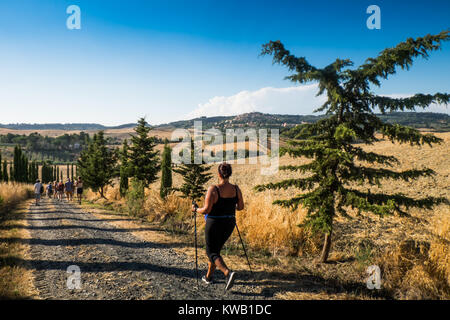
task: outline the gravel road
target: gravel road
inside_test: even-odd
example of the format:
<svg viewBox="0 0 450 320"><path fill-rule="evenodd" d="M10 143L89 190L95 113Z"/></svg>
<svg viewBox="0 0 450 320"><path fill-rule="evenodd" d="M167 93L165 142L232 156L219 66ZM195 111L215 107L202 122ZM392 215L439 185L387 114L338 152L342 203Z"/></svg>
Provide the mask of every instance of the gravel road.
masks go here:
<svg viewBox="0 0 450 320"><path fill-rule="evenodd" d="M117 227L65 201L59 202L52 199L44 198L39 206L31 205L27 217L31 234L30 244L31 264L35 274L35 285L42 299L219 299L264 299L250 279L246 279L241 273L232 290L225 292L224 276L219 274L214 285L205 285L200 279L198 288L192 260L174 250L167 244L146 242L134 236L129 230ZM68 285L77 285L76 275L67 271L69 266L77 266L80 271L80 288L69 289ZM200 270L200 277L206 271Z"/></svg>

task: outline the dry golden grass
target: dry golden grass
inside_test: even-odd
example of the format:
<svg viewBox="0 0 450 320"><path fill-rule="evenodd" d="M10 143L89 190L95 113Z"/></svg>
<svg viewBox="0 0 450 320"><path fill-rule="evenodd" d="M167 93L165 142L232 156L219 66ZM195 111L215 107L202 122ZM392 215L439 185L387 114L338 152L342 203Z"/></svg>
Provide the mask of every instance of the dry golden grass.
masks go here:
<svg viewBox="0 0 450 320"><path fill-rule="evenodd" d="M25 184L11 182L7 183L2 182L0 185L0 213L8 211L18 204L31 196L32 192L32 186Z"/></svg>
<svg viewBox="0 0 450 320"><path fill-rule="evenodd" d="M23 259L28 257L28 250L27 245L16 242L11 242L5 241L0 243L0 298L5 299L16 299L31 298L36 296L36 292L33 286L33 279L31 271L23 265ZM29 232L24 228L16 228L12 225L27 226L26 221L22 218L30 202L25 200L29 197L31 187L27 185L8 183L0 183L0 195L4 200L3 205L0 205L0 238L4 239L13 238L30 238Z"/></svg>
<svg viewBox="0 0 450 320"><path fill-rule="evenodd" d="M431 228L432 232L427 239L423 241L413 240L407 240L403 241L379 257L377 262L383 269L385 280L385 286L396 298L405 299L450 299L450 211L447 207L445 214L432 217Z"/></svg>

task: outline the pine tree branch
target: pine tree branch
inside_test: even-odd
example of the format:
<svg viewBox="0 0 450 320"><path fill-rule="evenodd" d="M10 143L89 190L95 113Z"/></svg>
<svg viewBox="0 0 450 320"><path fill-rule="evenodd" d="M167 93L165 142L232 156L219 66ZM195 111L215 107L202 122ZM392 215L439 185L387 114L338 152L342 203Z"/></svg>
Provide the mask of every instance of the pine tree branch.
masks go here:
<svg viewBox="0 0 450 320"><path fill-rule="evenodd" d="M423 209L432 209L434 205L443 204L450 204L449 200L443 197L429 197L418 199L411 198L399 193L391 195L383 194L375 194L368 192L367 193L355 190L341 188L340 192L342 205L351 207L360 211L370 212L381 215L387 215L392 214L395 212L405 215L406 213L401 210L400 206L408 208L415 207Z"/></svg>
<svg viewBox="0 0 450 320"><path fill-rule="evenodd" d="M386 165L391 166L395 164L399 164L399 162L397 158L393 156L388 156L382 155L372 152L367 152L362 149L362 148L349 145L347 146L346 147L348 152L353 155L356 156L357 159L361 161L365 161L371 163L377 163Z"/></svg>
<svg viewBox="0 0 450 320"><path fill-rule="evenodd" d="M421 134L418 130L408 127L397 124L393 124L383 123L379 129L383 136L388 138L391 142L409 143L412 145L419 145L427 144L430 146L434 143L441 143L443 140L431 134Z"/></svg>
<svg viewBox="0 0 450 320"><path fill-rule="evenodd" d="M285 77L288 79L302 83L318 79L318 70L314 67L310 65L304 57L299 58L294 56L290 54L290 51L285 49L283 44L278 40L276 41L271 41L268 43L263 45L262 48L261 55L273 55L273 63L281 64L286 66L289 70L297 72L296 75Z"/></svg>
<svg viewBox="0 0 450 320"><path fill-rule="evenodd" d="M361 65L353 74L360 80L365 79L378 86L381 84L379 78L387 80L388 76L396 73L396 66L408 70L413 62L413 58L419 57L428 58L430 50L431 51L440 49L442 42L450 39L449 29L436 35L428 35L414 39L410 38L393 48L389 48L382 51L377 58L371 58L367 59L365 64Z"/></svg>
<svg viewBox="0 0 450 320"><path fill-rule="evenodd" d="M308 193L306 194L297 196L290 198L292 199L280 200L276 200L272 203L275 205L278 205L285 208L288 208L294 211L298 209L298 207L302 204L304 200L310 193Z"/></svg>
<svg viewBox="0 0 450 320"><path fill-rule="evenodd" d="M313 162L303 165L296 165L298 166L292 165L287 165L281 166L280 165L279 170L288 171L294 171L298 172L303 173L307 171L312 171L316 166L316 164L314 160Z"/></svg>
<svg viewBox="0 0 450 320"><path fill-rule="evenodd" d="M364 167L356 166L352 164L348 165L348 164L343 168L339 169L339 176L342 180L353 181L366 181L371 184L375 184L379 185L379 179L388 179L409 181L412 179L416 179L420 177L425 177L434 175L435 173L432 169L413 170L407 170L399 172L394 171L386 169L380 169Z"/></svg>
<svg viewBox="0 0 450 320"><path fill-rule="evenodd" d="M312 189L319 180L318 176L317 175L313 175L313 176L307 178L295 179L289 179L276 183L270 183L263 185L258 185L253 188L258 192L264 191L267 190L272 190L287 189L293 187L303 190L308 190Z"/></svg>
<svg viewBox="0 0 450 320"><path fill-rule="evenodd" d="M414 96L405 98L392 98L384 96L372 96L369 100L370 105L374 108L378 107L381 113L385 113L387 111L391 112L400 110L404 111L405 109L410 110L415 110L416 107L425 108L429 107L429 105L434 103L443 104L447 105L450 101L450 94L441 93L437 93L433 95L429 94L415 94Z"/></svg>
<svg viewBox="0 0 450 320"><path fill-rule="evenodd" d="M303 156L307 158L313 158L320 154L324 154L324 153L328 148L328 147L324 142L323 144L317 143L316 145L312 146L303 147L291 148L280 148L280 156L287 154L292 157L299 157Z"/></svg>

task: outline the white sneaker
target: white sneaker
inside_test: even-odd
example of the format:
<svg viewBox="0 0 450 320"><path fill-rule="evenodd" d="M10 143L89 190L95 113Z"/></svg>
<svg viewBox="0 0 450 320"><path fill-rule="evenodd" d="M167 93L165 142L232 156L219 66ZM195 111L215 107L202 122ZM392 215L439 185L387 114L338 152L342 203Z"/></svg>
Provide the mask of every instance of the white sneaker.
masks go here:
<svg viewBox="0 0 450 320"><path fill-rule="evenodd" d="M230 272L230 273L226 279L226 288L224 289L229 290L232 288L232 287L234 283L236 273L231 271Z"/></svg>
<svg viewBox="0 0 450 320"><path fill-rule="evenodd" d="M202 281L209 285L214 283L213 279L212 278L209 280L205 277L207 276L203 276L202 279Z"/></svg>

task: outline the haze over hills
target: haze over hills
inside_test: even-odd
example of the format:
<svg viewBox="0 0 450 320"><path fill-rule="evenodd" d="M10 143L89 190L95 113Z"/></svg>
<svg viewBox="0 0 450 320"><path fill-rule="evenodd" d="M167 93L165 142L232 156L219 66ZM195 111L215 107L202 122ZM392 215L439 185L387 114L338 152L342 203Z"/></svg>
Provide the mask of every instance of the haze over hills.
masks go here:
<svg viewBox="0 0 450 320"><path fill-rule="evenodd" d="M100 124L94 123L48 123L40 124L16 123L14 124L0 124L0 128L10 129L17 130L96 130L119 129L133 127L137 124L134 123L129 123L117 126L105 126Z"/></svg>
<svg viewBox="0 0 450 320"><path fill-rule="evenodd" d="M324 115L296 115L268 114L257 112L252 112L234 116L203 117L187 120L178 121L154 126L156 128L192 128L195 121L202 121L203 129L214 128L222 129L243 127L244 128L252 127L257 128L263 127L268 128L278 128L291 127L300 124L314 122L326 116ZM450 115L441 113L423 112L396 112L383 115L379 115L382 120L391 123L396 123L417 128L424 128L439 131L450 131ZM121 129L133 128L136 123L129 123L117 126L106 126L95 123L70 123L64 124L58 123L38 124L15 123L17 124L0 124L0 128L19 130L81 130L79 131L96 130Z"/></svg>

